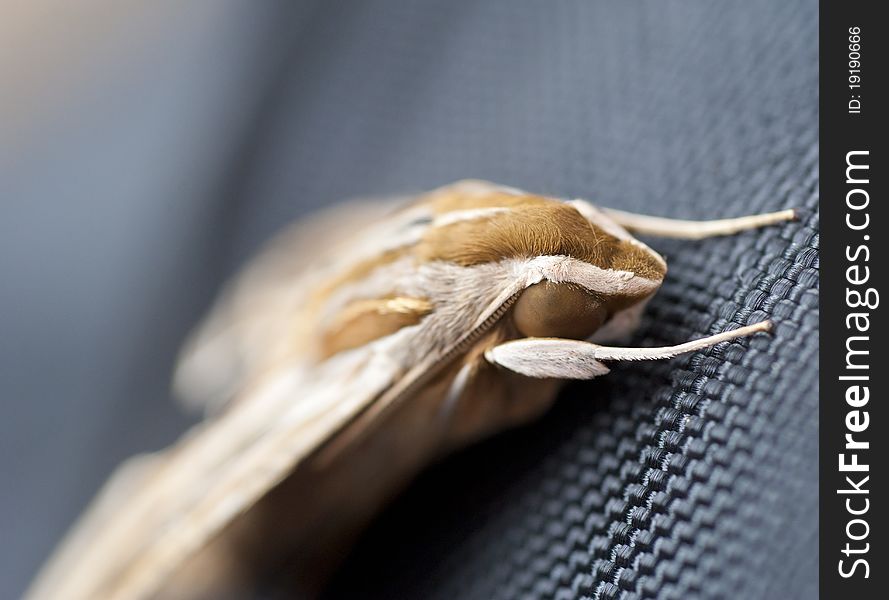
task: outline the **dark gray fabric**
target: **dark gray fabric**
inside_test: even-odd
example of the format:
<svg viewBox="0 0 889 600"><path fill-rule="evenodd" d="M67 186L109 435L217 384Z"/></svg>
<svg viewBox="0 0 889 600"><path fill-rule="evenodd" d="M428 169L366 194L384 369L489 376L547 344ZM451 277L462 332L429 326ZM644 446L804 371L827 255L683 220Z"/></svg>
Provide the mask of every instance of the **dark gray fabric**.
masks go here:
<svg viewBox="0 0 889 600"><path fill-rule="evenodd" d="M97 241L96 253L128 257L120 267L141 277L104 281L80 290L76 276L23 298L63 291L74 319L92 302L137 307L106 321L99 312L81 337L42 326L38 306L20 326L18 342L33 350L23 356L5 348L3 356L19 356L4 420L4 480L18 481L0 507L15 541L4 544L2 596L14 594L115 462L131 452L167 443L178 428L163 390L177 340L222 279L270 233L306 210L345 197L425 189L460 178L479 177L554 195L580 197L623 209L691 219L732 216L793 206L805 209L798 223L702 242L648 241L668 257L670 273L634 342L644 346L673 343L770 316L778 324L774 338L762 337L667 362L619 365L603 380L569 386L553 411L538 423L462 452L427 472L369 531L332 585L330 597L547 598L814 598L817 594L817 2L775 2L397 2L317 2L248 19L229 6L230 33L206 41L204 52L221 51L242 27L255 44L233 64L205 60L205 69L239 73L230 85L181 101L202 103L212 115L196 122L188 111L172 111L154 126L179 145L198 135L191 156L201 170L161 161L164 143L145 155L147 190L171 194L155 215L153 240L135 248L127 232L144 231L146 221L118 219L99 205L87 218L122 229L117 237ZM98 192L138 207L158 207L151 194L97 184ZM60 339L62 344L48 373L40 352ZM115 367L114 385L89 385L102 377L109 360ZM39 243L61 254L64 244L49 237ZM75 257L69 266L77 274L93 272ZM98 335L108 344L80 346Z"/></svg>

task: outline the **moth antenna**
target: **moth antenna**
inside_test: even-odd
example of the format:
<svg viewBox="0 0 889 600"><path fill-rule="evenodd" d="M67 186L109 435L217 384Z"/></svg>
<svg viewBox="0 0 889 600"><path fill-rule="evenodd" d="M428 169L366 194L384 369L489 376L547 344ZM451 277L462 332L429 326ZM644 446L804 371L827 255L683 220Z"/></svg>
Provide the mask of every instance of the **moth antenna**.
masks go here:
<svg viewBox="0 0 889 600"><path fill-rule="evenodd" d="M668 238L695 240L734 234L748 230L785 222L797 220L797 210L787 209L780 211L725 219L698 221L673 219L632 213L608 208L602 210L616 222L631 232L637 234Z"/></svg>
<svg viewBox="0 0 889 600"><path fill-rule="evenodd" d="M771 332L774 328L772 321L767 320L733 330L724 332L672 346L648 348L626 348L620 347L598 346L593 351L594 357L598 360L654 360L670 358L682 354L711 347L722 342L732 340L762 332Z"/></svg>

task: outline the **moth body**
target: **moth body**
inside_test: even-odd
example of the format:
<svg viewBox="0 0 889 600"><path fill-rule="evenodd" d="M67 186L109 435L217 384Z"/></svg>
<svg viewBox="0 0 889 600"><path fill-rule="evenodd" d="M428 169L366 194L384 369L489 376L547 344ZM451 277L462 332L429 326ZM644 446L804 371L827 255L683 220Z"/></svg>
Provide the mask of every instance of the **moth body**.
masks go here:
<svg viewBox="0 0 889 600"><path fill-rule="evenodd" d="M586 201L548 198L480 181L462 181L399 203L364 203L329 212L286 233L229 286L207 320L186 345L174 384L189 405L205 408L208 419L171 448L121 470L51 560L32 589L29 598L189 598L238 596L270 572L288 573L301 593L312 596L370 518L429 462L461 446L538 416L554 401L561 378L587 379L609 372L605 361L662 358L767 329L765 323L721 333L689 345L658 349L616 348L602 345L629 337L666 274L665 259L629 233L634 223L649 233L670 232L668 220L602 211ZM708 224L707 236L784 221L793 214L785 212ZM697 229L681 221L685 237L697 237Z"/></svg>

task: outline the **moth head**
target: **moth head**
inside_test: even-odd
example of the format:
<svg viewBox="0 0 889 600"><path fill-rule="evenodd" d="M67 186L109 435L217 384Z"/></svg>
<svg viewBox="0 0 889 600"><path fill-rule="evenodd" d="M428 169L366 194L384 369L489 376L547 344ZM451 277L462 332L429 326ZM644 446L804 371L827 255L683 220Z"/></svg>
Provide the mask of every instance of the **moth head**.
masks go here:
<svg viewBox="0 0 889 600"><path fill-rule="evenodd" d="M527 287L517 298L512 311L513 323L520 334L527 337L548 337L578 339L592 338L615 339L630 334L638 323L643 306L660 286L666 272L666 263L661 256L610 222L588 220L588 230L579 232L572 227L575 220L569 217L564 238L567 242L561 255L551 256L552 266L544 269L544 279ZM539 257L544 264L547 257Z"/></svg>
<svg viewBox="0 0 889 600"><path fill-rule="evenodd" d="M417 254L425 261L443 260L465 266L512 263L518 270L540 274L519 296L512 310L514 325L522 335L530 337L558 337L585 339L606 328L612 337L623 336L635 321L624 317L635 314L660 285L666 273L666 264L661 256L637 240L603 213L588 204L509 192L483 195L463 195L452 193L444 197L462 212L426 232Z"/></svg>

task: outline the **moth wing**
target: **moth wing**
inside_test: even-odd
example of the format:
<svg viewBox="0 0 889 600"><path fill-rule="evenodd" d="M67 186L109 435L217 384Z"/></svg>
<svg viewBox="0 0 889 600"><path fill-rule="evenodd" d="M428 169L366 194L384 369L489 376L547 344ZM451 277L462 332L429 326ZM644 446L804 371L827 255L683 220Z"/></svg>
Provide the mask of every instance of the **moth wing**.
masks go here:
<svg viewBox="0 0 889 600"><path fill-rule="evenodd" d="M261 253L233 280L227 285L200 327L193 332L182 348L173 381L174 393L186 406L211 413L225 405L240 389L250 373L256 370L267 353L269 341L287 320L294 303L304 296L311 285L312 273L324 267L323 255L335 255L339 250L338 245L348 241L369 222L379 220L405 202L403 197L351 201L336 205L287 227L269 242Z"/></svg>
<svg viewBox="0 0 889 600"><path fill-rule="evenodd" d="M234 402L224 413L196 427L176 444L138 467L126 466L111 480L94 507L61 546L28 594L28 598L139 598L151 595L171 572L235 518L243 513L372 401L395 380L397 371L383 356L353 351L321 365L321 380L338 373L344 380L343 386L335 390L312 384L313 379L296 369L279 369L267 374L247 391L245 401Z"/></svg>
<svg viewBox="0 0 889 600"><path fill-rule="evenodd" d="M147 454L129 458L117 468L88 509L78 520L74 528L69 531L62 546L54 552L52 559L42 570L39 577L26 596L37 598L48 598L59 597L66 586L66 576L79 568L79 563L84 552L113 518L115 513L124 502L138 492L158 469L163 461L158 455Z"/></svg>
<svg viewBox="0 0 889 600"><path fill-rule="evenodd" d="M408 369L388 352L386 344L367 344L315 363L300 355L299 336L281 334L298 298L304 298L318 281L330 275L330 264L343 265L345 254L360 252L353 244L372 243L368 254L381 253L380 230L347 239L371 220L392 212L396 202L379 202L374 204L348 205L284 234L230 287L207 322L187 346L175 383L196 404L210 407L216 397L221 398L226 409L195 428L171 448L157 455L157 464L132 483L124 503L115 510L96 510L84 529L93 535L77 534L64 543L31 590L29 598L139 598L153 595L176 568L336 435L355 425L360 433L459 352L466 350L502 316L514 295L541 277L536 271L508 272L480 268L477 276L489 282L493 273L500 273L498 283L482 290L464 278L456 280L463 302L450 308L456 310L466 305L486 307L467 326L464 334L422 357ZM288 351L270 356L267 342L290 337ZM449 279L425 282L452 295ZM76 556L76 568L65 568L64 556ZM394 221L402 228L413 221L408 218ZM213 385L216 378L222 377L225 385ZM111 490L106 497L122 497Z"/></svg>
<svg viewBox="0 0 889 600"><path fill-rule="evenodd" d="M152 594L172 571L236 517L244 512L396 381L401 371L384 353L363 350L346 352L307 369L296 348L288 360L265 364L264 342L280 337L280 322L291 308L293 298L305 295L313 280L311 273L320 256L338 253L329 240L343 239L393 210L401 199L342 204L285 231L231 284L206 321L188 343L176 375L176 386L192 404L207 406L226 405L226 409L191 430L180 441L167 450L128 461L116 471L89 510L61 544L29 590L27 598L137 598ZM213 380L223 376L222 386Z"/></svg>

